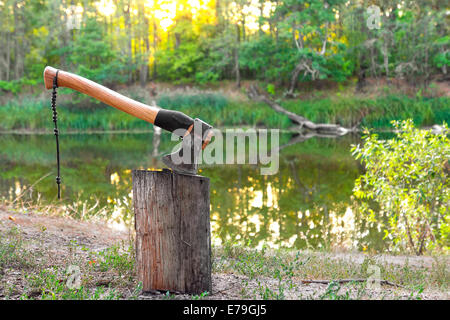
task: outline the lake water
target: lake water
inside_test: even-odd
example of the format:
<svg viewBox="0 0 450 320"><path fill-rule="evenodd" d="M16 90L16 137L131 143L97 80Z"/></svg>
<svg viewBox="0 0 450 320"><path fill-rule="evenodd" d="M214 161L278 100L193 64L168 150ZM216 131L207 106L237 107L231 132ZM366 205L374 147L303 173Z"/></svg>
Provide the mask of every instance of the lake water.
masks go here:
<svg viewBox="0 0 450 320"><path fill-rule="evenodd" d="M281 133L280 138L280 154L279 171L273 175L261 175L259 165L216 165L202 166L199 174L210 177L212 242L216 244L231 243L242 243L254 247L288 247L320 249L345 248L382 250L386 247L381 226L382 216L379 222L369 222L359 215L353 204L351 197L355 179L363 172L363 167L353 159L350 150L351 144L361 143L359 135L349 135L337 138L312 138L302 142L294 133ZM152 133L121 133L117 134L64 134L60 135L61 151L62 193L67 215L86 218L92 215L105 215L111 225L118 228L133 224L131 169L164 168L159 156L171 151L175 144L165 132L161 135L157 150ZM39 201L44 204L55 200L57 190L54 177L56 172L54 135L34 135L2 134L0 138L0 197L12 200L20 194L22 200ZM30 188L26 189L47 174L51 174Z"/></svg>

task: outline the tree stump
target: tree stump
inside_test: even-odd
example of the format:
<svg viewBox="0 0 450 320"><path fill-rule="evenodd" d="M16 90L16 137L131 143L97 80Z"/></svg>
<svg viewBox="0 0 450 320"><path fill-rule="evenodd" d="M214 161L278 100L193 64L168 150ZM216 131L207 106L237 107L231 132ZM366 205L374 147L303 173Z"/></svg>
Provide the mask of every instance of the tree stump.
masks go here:
<svg viewBox="0 0 450 320"><path fill-rule="evenodd" d="M160 171L133 170L132 174L133 184L133 198L135 217L136 241L136 259L138 280L142 281L143 291L158 290L196 294L206 291L211 292L211 255L209 179L201 176L179 174L165 169Z"/></svg>

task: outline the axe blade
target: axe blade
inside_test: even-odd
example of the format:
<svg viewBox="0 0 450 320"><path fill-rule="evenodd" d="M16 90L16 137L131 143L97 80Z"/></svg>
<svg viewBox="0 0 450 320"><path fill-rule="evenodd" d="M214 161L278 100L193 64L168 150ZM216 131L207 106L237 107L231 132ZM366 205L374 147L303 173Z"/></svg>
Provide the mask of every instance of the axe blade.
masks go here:
<svg viewBox="0 0 450 320"><path fill-rule="evenodd" d="M187 130L182 142L180 149L170 154L164 155L162 158L163 163L175 172L185 174L196 175L198 170L198 160L201 156L201 151L210 141L212 134L212 126L197 118L195 118L192 127Z"/></svg>

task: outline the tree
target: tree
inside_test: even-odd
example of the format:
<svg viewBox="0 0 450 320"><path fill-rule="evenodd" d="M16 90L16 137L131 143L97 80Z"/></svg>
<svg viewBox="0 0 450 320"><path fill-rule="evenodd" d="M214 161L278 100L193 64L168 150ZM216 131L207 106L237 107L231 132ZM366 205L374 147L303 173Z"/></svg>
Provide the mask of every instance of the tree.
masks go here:
<svg viewBox="0 0 450 320"><path fill-rule="evenodd" d="M360 159L366 168L366 173L358 178L355 183L354 194L356 198L362 200L361 210L373 219L375 214L368 202L373 201L379 206L380 212L389 216L389 224L386 236L392 238L397 249L405 249L410 250L419 255L440 245L446 250L449 250L450 242L450 187L448 178L450 171L449 159L450 151L450 141L447 136L449 131L445 123L443 133L434 134L429 130L415 129L412 120L400 122L396 121L392 122L396 131L396 138L380 141L377 134L372 134L365 137L363 146L353 146L352 151L356 159Z"/></svg>
<svg viewBox="0 0 450 320"><path fill-rule="evenodd" d="M42 81L42 69L47 65L53 65L65 70L76 70L81 65L91 65L94 58L88 54L71 57L79 42L81 33L86 32L91 19L97 20L97 31L101 45L108 43L108 50L123 67L115 70L112 76L126 76L128 84L138 80L143 87L150 79L194 81L201 83L211 81L233 79L238 87L243 80L259 80L272 82L286 88L288 97L294 95L298 81L313 81L324 78L341 81L357 75L362 85L365 77L402 77L413 83L425 84L437 77L446 79L450 62L448 17L443 0L404 0L375 0L370 2L359 0L217 0L213 1L163 0L101 0L97 1L47 0L2 0L0 4L0 78L2 90L15 91L28 81ZM368 4L377 6L380 10L380 29L367 27ZM76 27L70 26L74 20L79 20ZM94 66L94 70L101 72L101 66ZM170 63L177 63L177 68L170 67Z"/></svg>
<svg viewBox="0 0 450 320"><path fill-rule="evenodd" d="M300 73L303 72L303 78L314 80L321 78L325 78L332 73L327 65L329 61L328 60L333 58L335 54L329 54L329 43L332 38L332 24L335 19L335 11L343 1L339 0L323 1L316 0L312 1L298 0L284 0L277 9L280 15L284 17L280 27L285 31L290 33L296 49L294 53L296 58L296 63L291 75L287 96L293 96ZM335 46L343 44L335 43L331 44Z"/></svg>
<svg viewBox="0 0 450 320"><path fill-rule="evenodd" d="M88 18L84 27L77 32L73 43L70 49L69 61L74 64L77 68L76 72L94 81L106 84L111 84L123 82L127 80L124 70L128 69L126 62L120 59L112 48L108 39L102 32L101 24L94 18Z"/></svg>

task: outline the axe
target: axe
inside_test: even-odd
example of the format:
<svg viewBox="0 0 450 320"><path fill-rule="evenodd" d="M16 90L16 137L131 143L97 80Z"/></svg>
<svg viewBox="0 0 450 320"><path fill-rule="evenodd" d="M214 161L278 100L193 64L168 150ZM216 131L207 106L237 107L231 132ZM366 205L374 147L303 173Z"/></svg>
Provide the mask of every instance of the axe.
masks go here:
<svg viewBox="0 0 450 320"><path fill-rule="evenodd" d="M198 166L198 158L202 149L210 142L212 134L212 126L197 118L193 119L182 112L162 109L158 107L144 104L124 96L97 83L77 75L47 66L44 71L44 80L46 89L52 89L54 84L58 87L63 87L70 88L92 97L104 103L138 118L144 120L175 134L179 135L183 139L181 147L179 150L171 154L165 155L162 159L165 164L175 172L184 173L196 175Z"/></svg>

